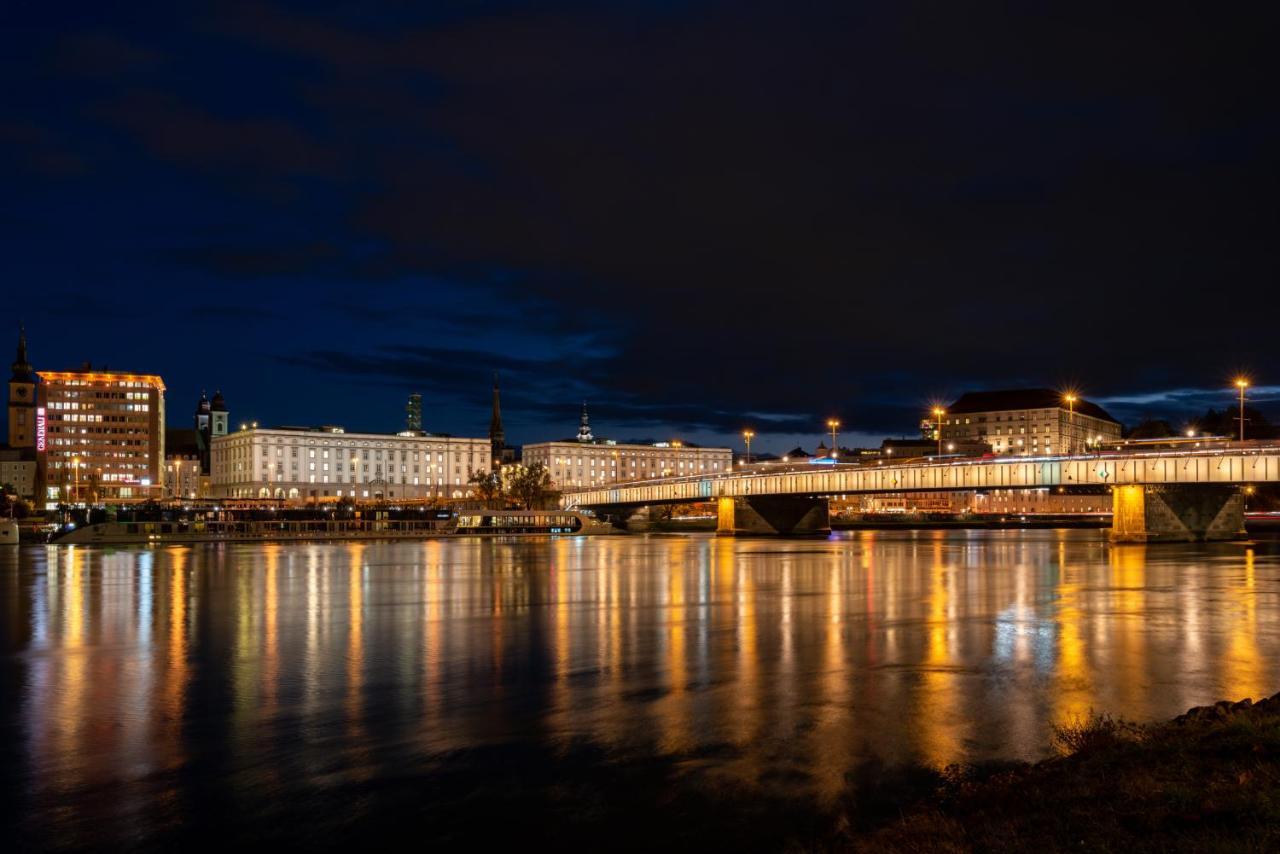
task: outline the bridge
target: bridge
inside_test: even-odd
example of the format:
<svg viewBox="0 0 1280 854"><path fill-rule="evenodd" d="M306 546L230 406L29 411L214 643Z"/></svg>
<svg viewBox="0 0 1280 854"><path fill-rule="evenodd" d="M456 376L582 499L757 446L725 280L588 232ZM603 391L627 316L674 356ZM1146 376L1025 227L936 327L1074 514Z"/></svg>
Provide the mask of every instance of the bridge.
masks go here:
<svg viewBox="0 0 1280 854"><path fill-rule="evenodd" d="M604 515L623 516L648 506L713 500L718 503L719 533L798 534L829 532L828 499L835 496L878 493L1102 486L1111 489L1113 505L1112 538L1118 541L1186 541L1232 539L1244 536L1242 485L1280 482L1280 442L1229 442L1210 449L1180 448L1174 450L1108 451L1080 455L1035 457L927 458L896 463L757 464L714 475L689 476L630 482L563 492L562 506L592 509Z"/></svg>

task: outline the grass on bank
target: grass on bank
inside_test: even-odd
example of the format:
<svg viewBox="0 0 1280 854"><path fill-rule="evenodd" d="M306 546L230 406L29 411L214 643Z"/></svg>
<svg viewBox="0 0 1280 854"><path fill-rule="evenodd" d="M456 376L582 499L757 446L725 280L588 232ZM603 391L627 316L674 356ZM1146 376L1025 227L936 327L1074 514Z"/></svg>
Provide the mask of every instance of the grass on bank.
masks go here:
<svg viewBox="0 0 1280 854"><path fill-rule="evenodd" d="M934 792L904 810L900 818L874 828L859 828L853 823L834 846L874 852L1061 851L1145 852L1150 851L1280 851L1280 696L1256 703L1244 701L1197 708L1168 723L1140 725L1101 715L1057 730L1054 743L1061 755L1038 763L993 770L947 769Z"/></svg>

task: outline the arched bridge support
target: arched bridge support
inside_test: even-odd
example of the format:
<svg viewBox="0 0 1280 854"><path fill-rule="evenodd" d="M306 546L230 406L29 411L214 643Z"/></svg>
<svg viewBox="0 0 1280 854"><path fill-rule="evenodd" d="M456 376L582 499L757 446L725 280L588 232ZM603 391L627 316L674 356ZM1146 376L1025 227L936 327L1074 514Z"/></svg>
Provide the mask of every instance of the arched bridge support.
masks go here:
<svg viewBox="0 0 1280 854"><path fill-rule="evenodd" d="M1237 487L1199 486L1160 486L1120 485L1113 489L1113 517L1111 539L1116 542L1193 542L1243 539L1246 535L1244 525L1244 497Z"/></svg>
<svg viewBox="0 0 1280 854"><path fill-rule="evenodd" d="M830 533L828 502L826 498L799 496L759 496L755 497L723 497L719 499L717 533L723 535L826 535Z"/></svg>

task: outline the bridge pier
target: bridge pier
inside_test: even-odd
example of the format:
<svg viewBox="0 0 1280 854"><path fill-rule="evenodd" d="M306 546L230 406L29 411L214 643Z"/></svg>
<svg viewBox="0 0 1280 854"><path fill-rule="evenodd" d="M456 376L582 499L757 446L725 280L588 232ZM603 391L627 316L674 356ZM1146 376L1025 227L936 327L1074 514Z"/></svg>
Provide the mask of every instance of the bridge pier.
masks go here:
<svg viewBox="0 0 1280 854"><path fill-rule="evenodd" d="M1211 486L1158 486L1124 485L1114 487L1111 539L1115 542L1192 542L1242 539L1246 536L1244 525L1244 500L1239 488Z"/></svg>
<svg viewBox="0 0 1280 854"><path fill-rule="evenodd" d="M742 498L723 497L718 500L717 535L826 535L830 533L830 526L827 499L803 496L756 496Z"/></svg>

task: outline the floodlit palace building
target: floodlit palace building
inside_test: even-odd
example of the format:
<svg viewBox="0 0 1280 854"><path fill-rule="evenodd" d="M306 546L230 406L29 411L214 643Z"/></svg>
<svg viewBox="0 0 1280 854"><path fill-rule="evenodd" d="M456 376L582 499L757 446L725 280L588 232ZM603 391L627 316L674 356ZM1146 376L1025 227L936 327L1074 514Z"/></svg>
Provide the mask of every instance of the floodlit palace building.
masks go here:
<svg viewBox="0 0 1280 854"><path fill-rule="evenodd" d="M489 439L438 436L407 431L397 434L349 433L336 426L312 428L263 428L247 425L240 430L212 439L211 467L214 495L235 498L274 498L294 501L321 502L348 499L403 499L462 498L468 493L471 473L491 469L491 447Z"/></svg>
<svg viewBox="0 0 1280 854"><path fill-rule="evenodd" d="M549 472L555 488L599 486L610 483L664 477L723 473L732 467L732 450L728 448L701 448L674 441L649 444L623 443L597 439L592 435L584 404L577 438L524 445L522 449L522 462L526 466L541 462Z"/></svg>

